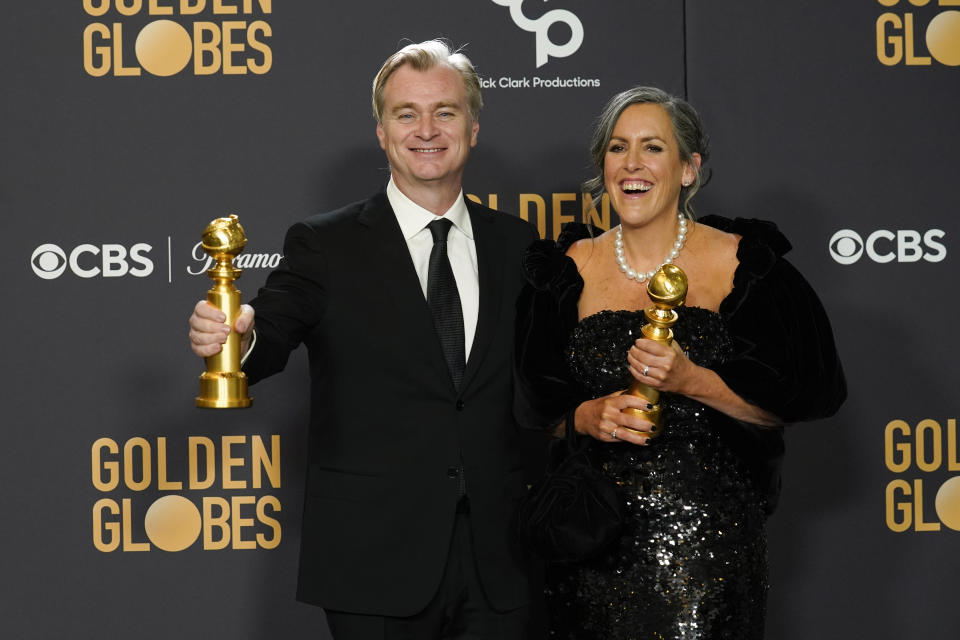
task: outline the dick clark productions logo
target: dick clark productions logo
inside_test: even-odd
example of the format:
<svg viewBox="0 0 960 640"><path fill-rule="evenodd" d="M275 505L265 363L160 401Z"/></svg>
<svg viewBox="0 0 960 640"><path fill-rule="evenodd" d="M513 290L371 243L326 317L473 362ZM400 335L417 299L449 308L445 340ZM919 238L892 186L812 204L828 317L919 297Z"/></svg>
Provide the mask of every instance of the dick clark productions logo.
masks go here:
<svg viewBox="0 0 960 640"><path fill-rule="evenodd" d="M548 61L549 57L566 57L571 55L579 49L583 41L584 35L584 30L581 22L577 16L569 10L561 9L556 9L548 11L538 18L532 19L525 15L522 8L523 0L492 0L495 4L510 8L510 17L517 26L525 31L535 33L536 57L536 68L543 67ZM566 24L570 30L570 37L566 43L558 44L552 41L548 33L552 25L559 23Z"/></svg>

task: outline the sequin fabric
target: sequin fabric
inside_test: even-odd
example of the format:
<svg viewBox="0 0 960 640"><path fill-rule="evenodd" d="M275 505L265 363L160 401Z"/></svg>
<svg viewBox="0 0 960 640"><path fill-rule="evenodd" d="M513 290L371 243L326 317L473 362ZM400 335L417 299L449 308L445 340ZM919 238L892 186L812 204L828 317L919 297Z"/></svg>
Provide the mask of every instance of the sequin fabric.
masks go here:
<svg viewBox="0 0 960 640"><path fill-rule="evenodd" d="M746 464L724 443L723 429L734 428L714 411L682 395L662 394L664 433L647 447L594 442L597 459L621 488L628 513L625 532L618 542L598 557L582 564L549 566L546 587L551 639L644 640L758 639L763 637L767 583L764 494L756 487ZM624 388L629 377L625 355L646 319L640 311L605 311L584 319L572 333L567 357L574 376L595 398ZM721 316L696 307L680 309L674 331L676 340L695 363L708 367L729 357L730 341Z"/></svg>

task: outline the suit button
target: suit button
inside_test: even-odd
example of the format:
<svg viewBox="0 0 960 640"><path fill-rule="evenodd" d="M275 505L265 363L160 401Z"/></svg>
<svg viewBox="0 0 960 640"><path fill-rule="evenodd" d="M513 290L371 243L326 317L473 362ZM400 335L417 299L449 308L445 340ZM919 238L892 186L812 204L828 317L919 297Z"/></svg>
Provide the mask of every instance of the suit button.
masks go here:
<svg viewBox="0 0 960 640"><path fill-rule="evenodd" d="M464 408L464 403L461 399L456 402L456 410L461 412Z"/></svg>
<svg viewBox="0 0 960 640"><path fill-rule="evenodd" d="M449 478L454 478L458 477L459 473L459 469L456 467L450 466L447 470L447 474Z"/></svg>

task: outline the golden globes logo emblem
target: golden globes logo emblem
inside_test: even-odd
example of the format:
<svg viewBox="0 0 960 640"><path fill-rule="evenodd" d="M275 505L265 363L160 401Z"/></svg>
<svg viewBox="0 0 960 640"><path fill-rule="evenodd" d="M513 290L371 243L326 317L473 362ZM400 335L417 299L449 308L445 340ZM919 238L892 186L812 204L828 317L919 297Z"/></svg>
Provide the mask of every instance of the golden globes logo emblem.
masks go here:
<svg viewBox="0 0 960 640"><path fill-rule="evenodd" d="M191 69L194 75L202 76L220 73L225 75L266 74L272 67L272 50L268 43L273 30L263 17L272 14L272 0L82 0L86 15L101 21L89 23L83 31L83 62L85 71L92 76L140 76L143 70L155 76L166 77ZM236 19L222 19L231 15Z"/></svg>
<svg viewBox="0 0 960 640"><path fill-rule="evenodd" d="M897 476L887 483L885 494L885 518L887 527L893 532L940 532L944 526L955 531L960 531L960 475L944 478L945 473L960 474L960 449L958 445L957 420L948 419L945 425L933 419L924 419L913 425L903 420L893 420L887 424L884 433L885 467Z"/></svg>
<svg viewBox="0 0 960 640"><path fill-rule="evenodd" d="M203 551L269 549L277 548L281 541L281 525L276 516L281 510L280 499L264 491L281 487L280 436L275 434L266 440L260 436L230 435L217 439L193 435L176 447L168 446L167 437L157 437L152 441L142 437L134 437L122 442L107 437L96 439L91 448L92 485L101 495L92 506L93 546L101 552L145 552L155 548L170 552L183 551L199 543Z"/></svg>
<svg viewBox="0 0 960 640"><path fill-rule="evenodd" d="M938 10L943 7L960 7L960 0L877 0L880 5L891 10L881 14L876 21L876 52L878 60L886 66L929 66L935 62L947 66L960 66L960 10Z"/></svg>

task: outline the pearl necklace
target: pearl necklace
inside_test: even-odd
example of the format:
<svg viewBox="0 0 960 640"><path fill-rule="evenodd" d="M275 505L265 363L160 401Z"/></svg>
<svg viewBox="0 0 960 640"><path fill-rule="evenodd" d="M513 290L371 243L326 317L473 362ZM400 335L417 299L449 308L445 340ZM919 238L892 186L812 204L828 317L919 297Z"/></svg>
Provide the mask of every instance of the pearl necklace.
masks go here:
<svg viewBox="0 0 960 640"><path fill-rule="evenodd" d="M639 272L630 267L626 259L623 246L622 225L618 225L616 236L615 245L616 259L621 270L627 278L634 280L641 283L653 277L660 268L676 259L684 244L687 231L687 220L681 212L678 216L678 233L672 249L670 253L663 262L654 269L647 272Z"/></svg>

